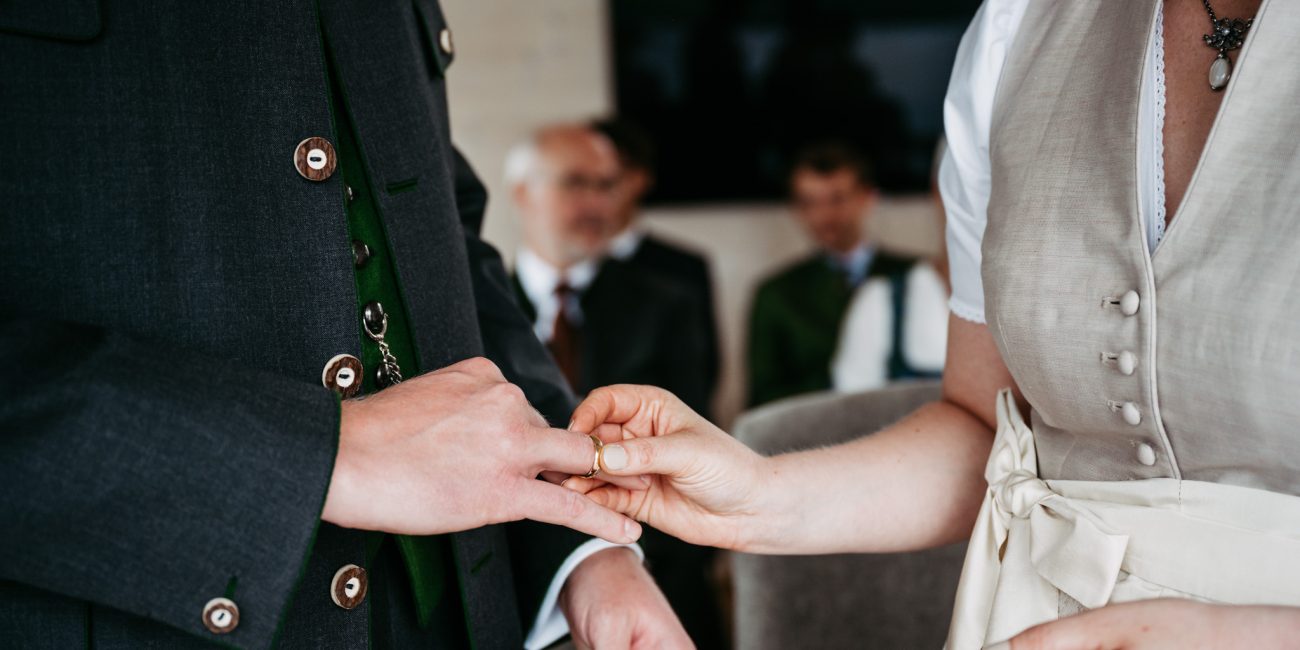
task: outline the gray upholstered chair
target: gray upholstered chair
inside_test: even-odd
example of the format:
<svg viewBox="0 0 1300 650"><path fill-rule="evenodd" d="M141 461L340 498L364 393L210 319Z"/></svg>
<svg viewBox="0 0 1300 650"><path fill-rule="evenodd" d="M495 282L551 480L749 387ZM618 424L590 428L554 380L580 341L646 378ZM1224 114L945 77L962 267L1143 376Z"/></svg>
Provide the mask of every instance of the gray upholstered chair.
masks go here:
<svg viewBox="0 0 1300 650"><path fill-rule="evenodd" d="M766 556L733 553L732 567L735 590L736 646L742 650L862 648L936 649L943 647L965 549L965 543L915 553L811 556ZM733 429L736 437L763 455L838 443L877 431L939 395L938 382L901 384L880 390L848 395L820 394L786 400L746 413Z"/></svg>

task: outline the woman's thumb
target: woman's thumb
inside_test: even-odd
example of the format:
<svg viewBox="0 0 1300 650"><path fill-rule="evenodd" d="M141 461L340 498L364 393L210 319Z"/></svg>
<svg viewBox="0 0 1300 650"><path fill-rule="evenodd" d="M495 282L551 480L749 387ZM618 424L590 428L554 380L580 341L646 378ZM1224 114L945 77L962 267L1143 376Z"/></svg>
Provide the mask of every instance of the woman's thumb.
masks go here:
<svg viewBox="0 0 1300 650"><path fill-rule="evenodd" d="M604 445L600 457L601 469L611 474L622 476L644 474L660 474L674 476L679 474L683 468L675 462L681 441L671 436L631 439Z"/></svg>

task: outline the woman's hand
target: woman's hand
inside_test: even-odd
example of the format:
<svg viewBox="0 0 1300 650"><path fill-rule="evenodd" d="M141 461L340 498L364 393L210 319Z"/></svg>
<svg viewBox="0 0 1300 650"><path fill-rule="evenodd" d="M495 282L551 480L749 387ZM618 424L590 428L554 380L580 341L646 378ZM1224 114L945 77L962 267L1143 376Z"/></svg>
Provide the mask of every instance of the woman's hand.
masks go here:
<svg viewBox="0 0 1300 650"><path fill-rule="evenodd" d="M943 397L884 429L835 446L762 457L701 418L667 392L655 388L625 385L596 389L576 411L570 430L595 433L607 443L600 480L568 479L565 484L590 496L596 502L645 522L686 541L755 553L798 554L910 551L949 543L968 537L987 488L983 473L993 437L994 406L997 388L1013 384L987 326L951 317ZM636 477L643 474L655 474L643 490Z"/></svg>
<svg viewBox="0 0 1300 650"><path fill-rule="evenodd" d="M1300 645L1300 608L1289 607L1212 605L1188 600L1158 599L1108 606L1033 627L1010 640L1009 644L1000 644L994 648L1016 650L1121 650L1256 649L1260 650L1294 648Z"/></svg>
<svg viewBox="0 0 1300 650"><path fill-rule="evenodd" d="M624 513L690 543L743 550L764 526L758 523L765 514L764 489L769 462L691 410L669 392L649 386L619 385L595 389L575 411L570 431L595 434L606 443L601 458L602 473L617 476L651 475L645 489L630 489L597 479L569 478L563 485L585 494L599 505Z"/></svg>

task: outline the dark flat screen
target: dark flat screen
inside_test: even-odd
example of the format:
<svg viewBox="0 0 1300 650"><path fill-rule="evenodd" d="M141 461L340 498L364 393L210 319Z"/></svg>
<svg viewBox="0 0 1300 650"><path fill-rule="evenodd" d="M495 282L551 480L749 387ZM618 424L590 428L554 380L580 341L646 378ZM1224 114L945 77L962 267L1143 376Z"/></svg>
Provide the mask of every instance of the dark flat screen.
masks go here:
<svg viewBox="0 0 1300 650"><path fill-rule="evenodd" d="M622 115L642 125L655 144L657 184L649 200L659 204L763 200L784 197L789 160L801 146L829 139L852 143L872 159L881 189L895 194L927 190L933 151L942 129L942 103L957 46L979 3L971 0L884 3L873 0L611 0L617 108Z"/></svg>

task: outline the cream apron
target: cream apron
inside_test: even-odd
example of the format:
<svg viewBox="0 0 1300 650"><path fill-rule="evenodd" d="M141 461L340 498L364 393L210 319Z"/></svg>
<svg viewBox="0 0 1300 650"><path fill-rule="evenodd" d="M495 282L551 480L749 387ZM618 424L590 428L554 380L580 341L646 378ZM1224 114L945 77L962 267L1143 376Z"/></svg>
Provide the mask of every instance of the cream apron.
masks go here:
<svg viewBox="0 0 1300 650"><path fill-rule="evenodd" d="M1045 481L1039 478L1032 432L1022 419L1008 390L998 395L998 433L985 473L990 486L972 535L957 597L947 645L953 650L976 648L1009 638L1035 624L1103 605L1159 597L1183 597L1216 603L1300 605L1300 497L1216 483L1157 478L1132 481Z"/></svg>
<svg viewBox="0 0 1300 650"><path fill-rule="evenodd" d="M1026 424L1006 391L999 396L996 441L985 472L990 486L971 539L948 641L950 650L969 650L1006 639L1032 625L1111 603L1167 596L1215 602L1300 605L1300 362L1300 52L1300 1L1265 0L1243 50L1195 175L1160 246L1151 254L1145 244L1135 187L1137 109L1144 54L1158 3L1154 0L1036 0L1026 13L1000 80L990 137L992 188L981 264L989 329L1032 412Z"/></svg>

